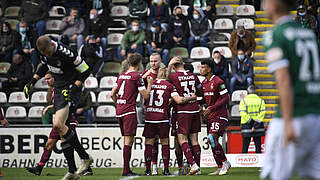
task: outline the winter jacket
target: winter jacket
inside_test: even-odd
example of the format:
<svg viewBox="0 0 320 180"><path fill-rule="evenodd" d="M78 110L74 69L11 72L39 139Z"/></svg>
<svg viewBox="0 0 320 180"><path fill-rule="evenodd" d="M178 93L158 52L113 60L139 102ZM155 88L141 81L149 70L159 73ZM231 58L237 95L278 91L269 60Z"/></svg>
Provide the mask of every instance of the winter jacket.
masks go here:
<svg viewBox="0 0 320 180"><path fill-rule="evenodd" d="M99 18L98 17L97 21L89 20L88 21L86 25L85 34L85 36L90 35L95 35L97 37L106 37L107 35L107 25L103 19Z"/></svg>
<svg viewBox="0 0 320 180"><path fill-rule="evenodd" d="M190 31L190 35L193 36L199 36L204 37L209 35L210 33L209 21L208 20L204 14L202 10L203 9L198 8L196 9L200 14L200 16L198 20L196 20L192 18L190 21L190 27L191 27Z"/></svg>
<svg viewBox="0 0 320 180"><path fill-rule="evenodd" d="M229 39L229 44L228 46L232 52L232 58L234 59L237 54L238 48L239 50L238 45L239 41L242 40L243 44L243 47L241 47L247 54L251 54L255 49L256 47L256 43L253 34L249 31L245 30L245 35L242 39L237 35L237 30L234 30L231 34L230 41Z"/></svg>
<svg viewBox="0 0 320 180"><path fill-rule="evenodd" d="M313 15L307 14L304 16L303 17L298 15L295 19L295 21L302 25L305 28L311 29L315 31L316 33L317 29L317 22L316 18Z"/></svg>
<svg viewBox="0 0 320 180"><path fill-rule="evenodd" d="M84 89L80 98L80 99L79 103L78 108L83 108L83 110L84 112L88 110L92 107L92 101L90 92L86 89Z"/></svg>
<svg viewBox="0 0 320 180"><path fill-rule="evenodd" d="M145 39L145 32L142 30L140 30L136 33L135 34L132 30L128 30L124 35L121 41L121 47L122 49L126 49L126 47L131 47L132 44L137 43L135 44L140 45L144 43Z"/></svg>
<svg viewBox="0 0 320 180"><path fill-rule="evenodd" d="M4 46L6 48L6 52L10 52L16 49L20 50L21 49L20 38L19 34L14 30L12 30L8 29L10 30L6 33L5 33L1 31L0 34L0 49L1 51Z"/></svg>
<svg viewBox="0 0 320 180"><path fill-rule="evenodd" d="M246 57L245 55L245 60L242 62L239 61L237 56L232 62L232 73L233 77L236 77L238 79L242 79L245 83L245 80L249 77L253 78L254 76L253 67L254 67L252 59L248 59L247 55Z"/></svg>
<svg viewBox="0 0 320 180"><path fill-rule="evenodd" d="M148 44L152 44L150 43L153 42L156 44L157 48L161 48L168 49L168 41L166 39L166 33L162 30L159 32L157 32L153 33L152 31L148 30L147 33L147 37L146 39Z"/></svg>
<svg viewBox="0 0 320 180"><path fill-rule="evenodd" d="M59 29L64 32L61 34L65 35L72 36L75 34L79 34L78 35L83 33L85 28L85 24L83 19L81 18L76 18L72 21L69 23L67 23L67 20L69 16L63 18L61 23L60 24Z"/></svg>
<svg viewBox="0 0 320 180"><path fill-rule="evenodd" d="M200 0L201 6L202 9L207 18L210 19L212 18L212 13L217 11L215 6L217 2L217 0ZM193 2L188 9L188 18L191 19L192 19L194 8L194 3L196 2ZM211 10L209 11L206 10L207 5L208 6L211 6Z"/></svg>
<svg viewBox="0 0 320 180"><path fill-rule="evenodd" d="M20 8L19 14L19 18L24 18L25 21L29 24L33 24L39 21L40 20L46 20L46 19L48 16L48 10L47 6L44 1L40 0L35 0L37 1L33 2L30 0L24 0Z"/></svg>
<svg viewBox="0 0 320 180"><path fill-rule="evenodd" d="M218 76L222 79L223 79L226 84L226 79L228 78L229 68L227 60L225 60L224 56L221 55L221 60L217 65L214 61L214 66L213 73Z"/></svg>
<svg viewBox="0 0 320 180"><path fill-rule="evenodd" d="M33 74L33 70L32 66L28 60L24 60L19 64L12 63L8 71L8 79L14 78L18 78L18 81L27 81L31 80Z"/></svg>
<svg viewBox="0 0 320 180"><path fill-rule="evenodd" d="M174 36L177 37L182 37L182 39L184 39L188 38L189 34L189 30L188 21L186 17L184 17L181 19L177 19L176 16L171 16L170 20L169 21L167 32L168 33L167 35L168 39L172 39Z"/></svg>
<svg viewBox="0 0 320 180"><path fill-rule="evenodd" d="M169 12L168 5L164 4L165 5L158 6L157 4L150 6L150 17L149 15L151 22L152 22L156 20L160 22L161 23L168 23L169 21Z"/></svg>
<svg viewBox="0 0 320 180"><path fill-rule="evenodd" d="M146 22L148 7L147 3L145 2L147 1L141 0L136 0L132 1L129 5L130 18L137 18L142 21Z"/></svg>

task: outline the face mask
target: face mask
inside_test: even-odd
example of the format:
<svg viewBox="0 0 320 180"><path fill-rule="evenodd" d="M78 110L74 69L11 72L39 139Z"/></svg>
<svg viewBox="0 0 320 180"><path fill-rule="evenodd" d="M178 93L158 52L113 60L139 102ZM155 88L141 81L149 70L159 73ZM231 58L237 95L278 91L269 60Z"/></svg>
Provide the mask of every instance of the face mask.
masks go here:
<svg viewBox="0 0 320 180"><path fill-rule="evenodd" d="M90 18L92 21L95 17L95 15L94 14L90 14Z"/></svg>
<svg viewBox="0 0 320 180"><path fill-rule="evenodd" d="M3 29L3 32L8 32L8 29Z"/></svg>
<svg viewBox="0 0 320 180"><path fill-rule="evenodd" d="M199 20L199 15L195 14L194 13L193 18L197 20L198 18Z"/></svg>
<svg viewBox="0 0 320 180"><path fill-rule="evenodd" d="M298 15L301 16L305 16L306 14L306 12L301 12L303 13L299 12L298 11Z"/></svg>
<svg viewBox="0 0 320 180"><path fill-rule="evenodd" d="M132 30L133 32L137 32L139 29L139 27L137 26L132 26Z"/></svg>
<svg viewBox="0 0 320 180"><path fill-rule="evenodd" d="M184 16L183 14L177 14L177 18L178 16L181 20Z"/></svg>
<svg viewBox="0 0 320 180"><path fill-rule="evenodd" d="M243 60L245 56L246 55L237 55L237 56L239 60Z"/></svg>
<svg viewBox="0 0 320 180"><path fill-rule="evenodd" d="M219 64L221 60L222 59L214 59L214 62L217 64Z"/></svg>
<svg viewBox="0 0 320 180"><path fill-rule="evenodd" d="M26 28L22 28L21 26L20 31L20 32L24 34L25 32L26 34Z"/></svg>
<svg viewBox="0 0 320 180"><path fill-rule="evenodd" d="M154 34L156 32L156 28L155 27L151 27L151 30Z"/></svg>

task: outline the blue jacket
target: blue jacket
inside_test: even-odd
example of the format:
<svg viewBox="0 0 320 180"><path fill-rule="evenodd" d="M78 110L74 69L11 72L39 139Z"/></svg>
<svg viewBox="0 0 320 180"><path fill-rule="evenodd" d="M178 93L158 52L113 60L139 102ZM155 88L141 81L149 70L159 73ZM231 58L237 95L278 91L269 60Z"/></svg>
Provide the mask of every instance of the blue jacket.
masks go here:
<svg viewBox="0 0 320 180"><path fill-rule="evenodd" d="M169 19L170 15L169 17L169 12L168 5L163 5L159 7L156 5L151 5L150 8L150 19L152 23L153 21L157 20L161 23L168 23Z"/></svg>
<svg viewBox="0 0 320 180"><path fill-rule="evenodd" d="M244 81L249 77L253 78L254 77L253 66L254 68L253 62L254 61L246 56L245 55L245 60L241 63L238 59L237 55L236 57L232 63L232 75L238 79L242 79Z"/></svg>

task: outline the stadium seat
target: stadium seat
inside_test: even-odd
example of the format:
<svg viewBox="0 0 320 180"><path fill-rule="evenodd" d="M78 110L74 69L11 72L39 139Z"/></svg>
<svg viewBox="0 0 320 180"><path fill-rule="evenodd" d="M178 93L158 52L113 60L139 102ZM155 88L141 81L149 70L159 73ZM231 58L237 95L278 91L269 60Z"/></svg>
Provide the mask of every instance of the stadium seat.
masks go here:
<svg viewBox="0 0 320 180"><path fill-rule="evenodd" d="M232 31L234 27L232 20L227 18L218 18L220 19L216 19L214 23L214 30L227 31Z"/></svg>
<svg viewBox="0 0 320 180"><path fill-rule="evenodd" d="M129 15L129 8L126 6L113 6L111 9L111 17L128 17Z"/></svg>
<svg viewBox="0 0 320 180"><path fill-rule="evenodd" d="M221 54L222 55L226 58L228 58L226 59L232 58L232 54L231 50L227 47L217 47L213 49L212 53L212 55L214 51L219 51Z"/></svg>
<svg viewBox="0 0 320 180"><path fill-rule="evenodd" d="M57 40L58 40L58 39L60 35L59 34L55 34L51 33L52 34L45 34L45 36L48 36L53 38Z"/></svg>
<svg viewBox="0 0 320 180"><path fill-rule="evenodd" d="M43 108L45 107L43 106L34 106L30 108L28 114L28 118L41 118Z"/></svg>
<svg viewBox="0 0 320 180"><path fill-rule="evenodd" d="M236 11L236 15L239 16L255 16L255 10L254 6L250 5L240 5L237 9Z"/></svg>
<svg viewBox="0 0 320 180"><path fill-rule="evenodd" d="M112 27L108 27L108 31L113 32L126 31L128 27L127 21L123 19L113 19L113 24L112 22L113 26Z"/></svg>
<svg viewBox="0 0 320 180"><path fill-rule="evenodd" d="M187 59L189 58L189 54L187 49L183 47L174 47L176 48L171 48L169 55L169 59L173 58L171 57L179 56L183 58L183 59Z"/></svg>
<svg viewBox="0 0 320 180"><path fill-rule="evenodd" d="M1 62L0 65L0 74L7 74L8 71L11 65L10 63L6 62Z"/></svg>
<svg viewBox="0 0 320 180"><path fill-rule="evenodd" d="M85 80L84 87L88 89L98 88L98 80L94 77L89 77Z"/></svg>
<svg viewBox="0 0 320 180"><path fill-rule="evenodd" d="M36 91L38 92L34 92L31 97L31 103L39 103L43 104L47 103L47 91Z"/></svg>
<svg viewBox="0 0 320 180"><path fill-rule="evenodd" d="M10 6L12 7L7 7L5 11L5 17L18 17L20 9L20 7L18 6Z"/></svg>
<svg viewBox="0 0 320 180"><path fill-rule="evenodd" d="M192 48L190 57L192 60L196 60L209 59L210 57L210 52L209 48L205 47L196 47Z"/></svg>
<svg viewBox="0 0 320 180"><path fill-rule="evenodd" d="M28 103L29 101L29 99L26 99L23 92L12 92L9 97L9 103Z"/></svg>
<svg viewBox="0 0 320 180"><path fill-rule="evenodd" d="M66 15L66 11L64 7L62 6L53 6L49 12L49 17L64 17Z"/></svg>
<svg viewBox="0 0 320 180"><path fill-rule="evenodd" d="M111 103L113 102L111 96L111 91L101 91L98 95L98 100L97 98L98 103Z"/></svg>
<svg viewBox="0 0 320 180"><path fill-rule="evenodd" d="M98 102L96 100L96 96L94 92L92 91L90 91L91 98L93 103L94 103Z"/></svg>
<svg viewBox="0 0 320 180"><path fill-rule="evenodd" d="M104 76L106 77L102 77L100 81L100 85L99 83L100 88L105 89L110 89L114 87L115 85L116 87L116 83L117 77L115 76Z"/></svg>
<svg viewBox="0 0 320 180"><path fill-rule="evenodd" d="M6 22L8 22L13 30L16 30L16 25L20 22L18 20L14 19L7 19Z"/></svg>
<svg viewBox="0 0 320 180"><path fill-rule="evenodd" d="M212 35L211 39L213 43L213 44L218 45L228 45L231 35L230 33L212 33Z"/></svg>
<svg viewBox="0 0 320 180"><path fill-rule="evenodd" d="M3 104L7 103L7 97L5 93L4 92L0 92L0 104Z"/></svg>
<svg viewBox="0 0 320 180"><path fill-rule="evenodd" d="M11 106L6 110L6 114L5 117L8 118L26 118L26 111L25 107L21 106Z"/></svg>
<svg viewBox="0 0 320 180"><path fill-rule="evenodd" d="M99 118L112 118L116 116L116 110L114 106L108 105L101 105L103 106L98 106L97 110L96 111L96 117Z"/></svg>
<svg viewBox="0 0 320 180"><path fill-rule="evenodd" d="M231 117L240 117L239 107L238 103L237 105L233 105L231 109Z"/></svg>
<svg viewBox="0 0 320 180"><path fill-rule="evenodd" d="M247 94L248 94L246 90L238 90L234 91L231 97L231 101L234 102L238 102L247 96Z"/></svg>
<svg viewBox="0 0 320 180"><path fill-rule="evenodd" d="M49 86L48 85L45 80L45 77L42 77L41 79L37 81L34 87L36 89L48 89Z"/></svg>
<svg viewBox="0 0 320 180"><path fill-rule="evenodd" d="M216 9L216 15L219 16L233 16L234 14L234 10L232 6L226 5L220 5L222 6L218 6Z"/></svg>
<svg viewBox="0 0 320 180"><path fill-rule="evenodd" d="M103 74L119 74L120 68L121 67L120 63L114 62L107 62L109 63L105 63L102 71Z"/></svg>
<svg viewBox="0 0 320 180"><path fill-rule="evenodd" d="M108 42L108 45L120 45L121 43L122 37L123 39L123 34L119 33L110 33L112 34L108 34L107 38Z"/></svg>
<svg viewBox="0 0 320 180"><path fill-rule="evenodd" d="M47 20L46 25L46 30L51 31L60 31L59 26L62 21L60 20Z"/></svg>
<svg viewBox="0 0 320 180"><path fill-rule="evenodd" d="M202 82L206 79L205 78L204 76L198 75L198 80L199 78L200 82Z"/></svg>
<svg viewBox="0 0 320 180"><path fill-rule="evenodd" d="M200 74L201 62L199 61L195 62L193 62L191 63L194 69L194 73L196 74Z"/></svg>
<svg viewBox="0 0 320 180"><path fill-rule="evenodd" d="M174 7L173 13L175 16L175 10L177 7L181 7L182 11L182 14L186 16L188 16L188 10L190 6L186 5L182 5Z"/></svg>
<svg viewBox="0 0 320 180"><path fill-rule="evenodd" d="M212 21L209 19L208 18L209 28L211 31L213 28Z"/></svg>
<svg viewBox="0 0 320 180"><path fill-rule="evenodd" d="M238 28L238 26L244 26L246 30L254 30L255 28L254 24L254 20L249 18L240 18L242 19L238 19L235 24L236 24L236 28Z"/></svg>

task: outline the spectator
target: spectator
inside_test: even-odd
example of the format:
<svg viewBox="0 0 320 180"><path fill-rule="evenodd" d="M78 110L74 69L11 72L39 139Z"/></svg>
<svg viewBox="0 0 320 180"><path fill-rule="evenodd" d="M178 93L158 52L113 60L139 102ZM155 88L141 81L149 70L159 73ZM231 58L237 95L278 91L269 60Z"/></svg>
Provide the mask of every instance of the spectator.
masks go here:
<svg viewBox="0 0 320 180"><path fill-rule="evenodd" d="M178 6L185 5L189 6L191 5L190 1L191 2L190 0L167 0L168 4L172 11L176 11L175 10L174 8Z"/></svg>
<svg viewBox="0 0 320 180"><path fill-rule="evenodd" d="M173 16L172 15L169 21L167 33L167 37L169 44L171 47L170 48L174 46L181 46L186 47L188 35L189 35L189 27L187 18L182 14L182 9L179 7L177 7Z"/></svg>
<svg viewBox="0 0 320 180"><path fill-rule="evenodd" d="M229 72L229 68L227 60L224 57L219 51L214 51L213 58L214 63L213 74L219 76L226 84Z"/></svg>
<svg viewBox="0 0 320 180"><path fill-rule="evenodd" d="M46 19L48 16L48 10L47 6L44 1L40 0L24 0L20 8L19 15L19 19L23 18L28 25L32 25L31 26L36 28L38 32L38 35L41 36L45 34L46 28Z"/></svg>
<svg viewBox="0 0 320 180"><path fill-rule="evenodd" d="M6 9L8 6L8 0L1 0L0 3L1 8L2 12L2 17L4 17L5 13L4 13Z"/></svg>
<svg viewBox="0 0 320 180"><path fill-rule="evenodd" d="M36 45L36 41L38 36L37 34L32 27L28 26L24 20L22 19L21 19L18 25L19 25L17 29L18 33L20 34L20 38L18 39L21 39L20 43L21 43L22 54L26 59L30 59L34 69L36 69L39 62L39 60Z"/></svg>
<svg viewBox="0 0 320 180"><path fill-rule="evenodd" d="M118 48L118 58L121 60L123 60L125 55L128 53L132 53L136 52L142 55L144 55L143 50L143 44L145 40L145 34L144 30L140 30L139 27L139 21L137 20L133 20L131 23L132 26L130 30L126 31L121 41L121 45Z"/></svg>
<svg viewBox="0 0 320 180"><path fill-rule="evenodd" d="M98 38L96 38L97 43L101 43L102 45L103 50L105 50L107 47L107 37L106 39L107 33L107 25L103 19L98 16L98 12L96 9L92 9L91 11L90 9L90 14L89 19L86 26L86 30L85 32L86 36L85 40L88 41L91 34Z"/></svg>
<svg viewBox="0 0 320 180"><path fill-rule="evenodd" d="M63 18L59 28L62 32L63 31L62 36L60 36L59 35L59 40L60 42L63 37L61 37L64 36L66 36L69 41L76 42L77 44L77 48L78 50L83 43L84 43L84 39L82 33L83 33L85 28L85 24L83 19L79 17L78 12L79 11L75 8L72 8L70 12L70 15Z"/></svg>
<svg viewBox="0 0 320 180"><path fill-rule="evenodd" d="M54 92L53 88L54 83L54 79L53 75L49 72L47 72L47 74L45 76L45 80L48 85L47 98L47 104L43 109L41 115L42 124L52 124L52 120L54 113L53 102Z"/></svg>
<svg viewBox="0 0 320 180"><path fill-rule="evenodd" d="M153 0L150 9L150 18L151 22L158 21L160 21L161 25L161 27L166 33L169 20L169 10L168 5L167 5L165 0Z"/></svg>
<svg viewBox="0 0 320 180"><path fill-rule="evenodd" d="M254 76L253 71L253 60L245 54L244 50L240 49L239 48L236 58L233 60L232 65L232 77L230 80L230 90L231 96L234 91L236 87L236 85L239 85L246 86L246 88L251 85L253 85L253 80Z"/></svg>
<svg viewBox="0 0 320 180"><path fill-rule="evenodd" d="M88 8L87 7L87 0L65 0L63 5L66 9L66 14L69 14L74 8L78 10L79 12L79 17L82 17L86 12Z"/></svg>
<svg viewBox="0 0 320 180"><path fill-rule="evenodd" d="M253 138L256 149L256 153L261 153L261 137L265 135L264 124L263 122L266 111L265 110L265 104L264 100L259 97L256 93L255 90L256 91L254 86L249 86L248 89L248 94L245 98L240 101L239 112L240 110L241 120L241 131L243 138L242 154L243 153L248 153L248 150L251 139L252 136Z"/></svg>
<svg viewBox="0 0 320 180"><path fill-rule="evenodd" d="M20 41L18 33L14 30L13 30L8 22L4 22L1 26L0 39L0 57L1 59L5 59L6 62L12 62L12 59L13 53L20 49L20 45L19 41Z"/></svg>
<svg viewBox="0 0 320 180"><path fill-rule="evenodd" d="M24 86L31 80L33 74L32 69L30 62L24 59L23 58L21 54L18 53L13 56L13 62L8 71L8 80L5 81L0 84L0 87L2 87L5 93L8 95L12 92L13 88L18 88L19 91L22 91Z"/></svg>
<svg viewBox="0 0 320 180"><path fill-rule="evenodd" d="M152 24L151 28L152 29L147 31L147 47L149 55L150 55L156 52L160 54L161 54L162 62L166 65L168 65L168 56L169 52L168 47L168 43L166 39L166 35L163 29L161 29L160 22L158 21L154 21Z"/></svg>
<svg viewBox="0 0 320 180"><path fill-rule="evenodd" d="M231 36L229 42L229 47L232 52L232 58L234 59L239 49L243 49L245 51L245 55L249 56L250 57L252 56L252 52L254 51L256 47L256 43L253 34L249 31L245 30L244 26L238 26L237 30L233 31L231 34Z"/></svg>
<svg viewBox="0 0 320 180"><path fill-rule="evenodd" d="M130 17L132 19L138 19L140 22L140 28L144 29L144 30L146 29L147 15L148 10L148 6L146 2L147 1L141 0L134 0L127 6L129 7Z"/></svg>
<svg viewBox="0 0 320 180"><path fill-rule="evenodd" d="M121 74L125 72L129 69L130 66L128 62L129 57L134 53L128 53L126 58L125 60L121 62L121 66L120 69L119 74ZM138 73L141 74L144 70L143 64L141 62L140 65Z"/></svg>
<svg viewBox="0 0 320 180"><path fill-rule="evenodd" d="M88 43L81 46L79 50L79 53L82 59L85 59L86 62L89 66L91 73L92 76L96 77L103 67L104 63L103 58L103 51L102 47L97 44L97 39L94 35L90 35L89 38Z"/></svg>
<svg viewBox="0 0 320 180"><path fill-rule="evenodd" d="M190 21L190 35L188 43L189 53L190 53L192 48L194 47L195 43L200 43L200 46L204 47L208 47L208 42L210 41L209 37L210 33L209 21L208 20L205 16L202 10L203 9L198 8L193 11L193 17Z"/></svg>
<svg viewBox="0 0 320 180"><path fill-rule="evenodd" d="M87 4L88 10L95 9L96 9L100 18L105 20L106 21L108 20L110 12L110 3L109 1L111 0L88 0L88 6ZM87 14L91 13L89 12L85 13Z"/></svg>
<svg viewBox="0 0 320 180"><path fill-rule="evenodd" d="M315 17L317 17L318 14L317 11L320 5L320 4L319 0L298 0L298 5L304 5L306 8L308 12L308 14L313 15Z"/></svg>
<svg viewBox="0 0 320 180"><path fill-rule="evenodd" d="M80 116L85 116L88 124L92 124L93 122L93 117L92 104L92 100L91 95L89 91L83 87L82 90L82 94L80 98L79 104L76 110L75 116L77 117Z"/></svg>
<svg viewBox="0 0 320 180"><path fill-rule="evenodd" d="M217 2L217 0L194 0L192 4L188 9L188 16L190 20L193 18L193 13L194 9L201 8L208 19L212 19L212 14L216 12L216 10L215 6Z"/></svg>
<svg viewBox="0 0 320 180"><path fill-rule="evenodd" d="M299 7L297 9L297 18L296 16L295 21L302 25L305 29L306 28L314 30L314 32L317 32L317 22L316 18L312 15L308 14L305 6L303 5L299 5Z"/></svg>

